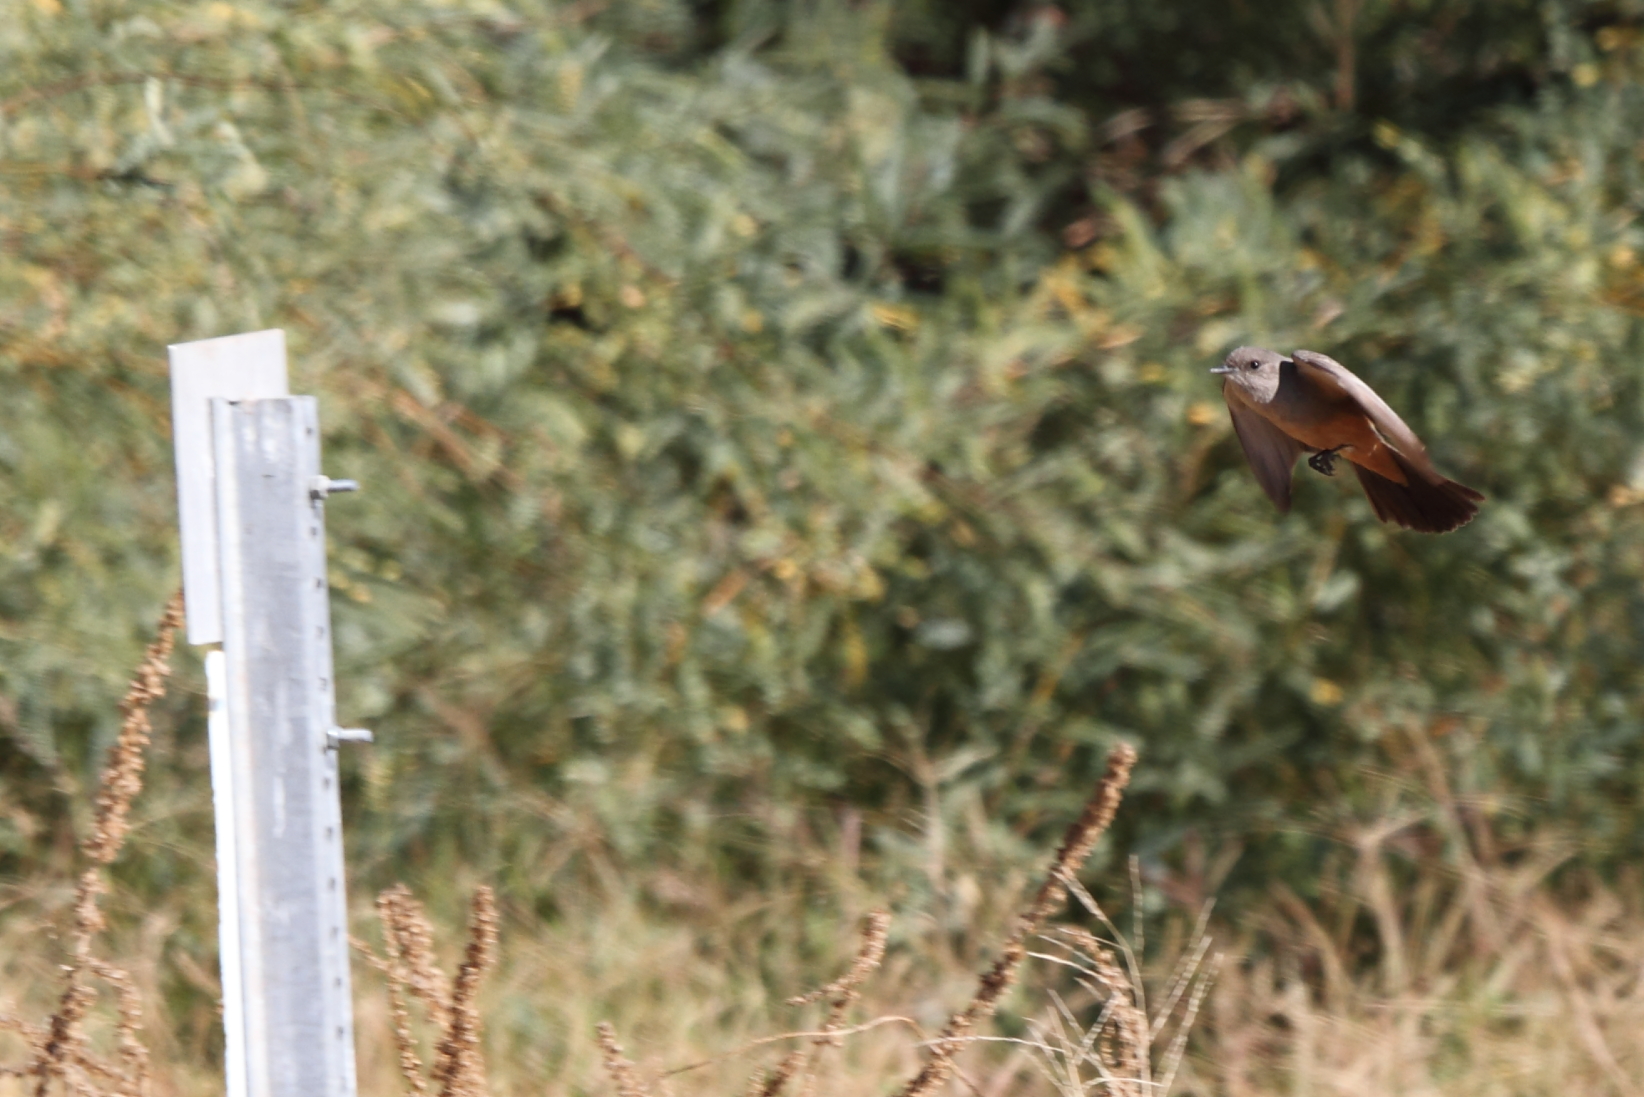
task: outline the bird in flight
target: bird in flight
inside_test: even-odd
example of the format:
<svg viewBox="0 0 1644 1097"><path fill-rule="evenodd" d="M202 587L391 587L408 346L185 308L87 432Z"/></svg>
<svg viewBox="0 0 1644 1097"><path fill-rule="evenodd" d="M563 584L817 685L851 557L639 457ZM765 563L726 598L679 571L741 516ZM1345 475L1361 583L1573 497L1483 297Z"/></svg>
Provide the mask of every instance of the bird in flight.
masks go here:
<svg viewBox="0 0 1644 1097"><path fill-rule="evenodd" d="M1210 371L1224 376L1222 392L1244 452L1262 488L1283 513L1290 510L1293 465L1300 453L1309 452L1308 465L1326 476L1333 475L1338 454L1350 462L1378 518L1420 532L1448 532L1468 523L1476 514L1484 495L1439 474L1418 437L1366 383L1333 359L1316 352L1297 350L1289 358L1263 347L1239 347L1228 355L1223 365Z"/></svg>

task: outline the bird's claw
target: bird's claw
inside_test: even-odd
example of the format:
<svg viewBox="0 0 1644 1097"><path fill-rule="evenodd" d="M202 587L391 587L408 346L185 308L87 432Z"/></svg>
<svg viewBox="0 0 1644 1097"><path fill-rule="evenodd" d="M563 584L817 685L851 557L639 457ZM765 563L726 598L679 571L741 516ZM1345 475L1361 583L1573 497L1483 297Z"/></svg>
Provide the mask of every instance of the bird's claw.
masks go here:
<svg viewBox="0 0 1644 1097"><path fill-rule="evenodd" d="M1308 465L1316 471L1328 477L1335 475L1335 463L1338 451L1343 447L1336 447L1331 449L1321 450L1311 455L1308 459Z"/></svg>

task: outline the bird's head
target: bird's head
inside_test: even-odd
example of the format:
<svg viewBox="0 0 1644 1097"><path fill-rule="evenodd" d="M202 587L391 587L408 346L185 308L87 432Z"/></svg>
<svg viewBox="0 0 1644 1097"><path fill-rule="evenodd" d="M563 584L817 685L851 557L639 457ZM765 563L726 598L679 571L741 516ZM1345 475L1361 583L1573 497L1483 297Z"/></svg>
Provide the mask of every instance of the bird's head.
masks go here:
<svg viewBox="0 0 1644 1097"><path fill-rule="evenodd" d="M1228 355L1222 366L1212 369L1212 373L1224 375L1227 383L1236 384L1255 402L1266 403L1273 399L1279 388L1281 367L1286 358L1275 351L1258 347L1246 346L1237 348Z"/></svg>

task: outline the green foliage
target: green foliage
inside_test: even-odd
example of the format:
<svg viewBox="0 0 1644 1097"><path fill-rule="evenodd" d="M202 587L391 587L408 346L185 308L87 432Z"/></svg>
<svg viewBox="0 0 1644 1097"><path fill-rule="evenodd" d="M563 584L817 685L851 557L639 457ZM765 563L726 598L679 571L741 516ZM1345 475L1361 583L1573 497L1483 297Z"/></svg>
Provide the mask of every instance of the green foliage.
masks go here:
<svg viewBox="0 0 1644 1097"><path fill-rule="evenodd" d="M1582 824L1606 857L1638 848L1640 553L1644 468L1639 312L1642 303L1637 32L1561 8L1454 4L1459 45L1435 53L1402 6L1365 4L1364 98L1389 108L1333 109L1339 67L1285 68L1298 114L1237 116L1189 167L1120 192L1097 123L1129 104L1126 81L1070 60L1164 35L1162 6L1072 5L1069 19L1001 18L993 35L911 6L737 5L710 22L685 4L101 4L11 0L0 26L0 532L1 872L27 871L114 728L113 699L176 572L163 345L271 325L288 329L296 390L320 395L330 471L367 486L332 509L342 713L379 733L354 774L351 833L370 877L470 865L546 911L567 874L662 860L758 882L796 823L863 809L888 859L931 804L962 804L1022 835L1066 821L1119 736L1142 746L1135 824L1151 857L1174 857L1188 828L1248 847L1251 879L1277 864L1306 879L1315 804L1350 805L1403 726L1469 723L1489 748L1469 758L1474 786L1541 801L1535 812ZM1492 497L1473 527L1436 539L1379 527L1358 495L1305 473L1293 515L1274 514L1241 463L1206 366L1249 340L1331 352L1375 384L1428 440L1441 467ZM1512 95L1470 100L1466 125L1421 114L1473 62L1520 66ZM1260 102L1277 75L1234 50L1210 91ZM1133 101L1172 101L1200 79L1186 51ZM1290 22L1271 44L1281 60L1319 43ZM966 57L909 76L910 42L949 58ZM1083 209L1089 231L1070 252L1059 220ZM205 815L203 786L162 837Z"/></svg>

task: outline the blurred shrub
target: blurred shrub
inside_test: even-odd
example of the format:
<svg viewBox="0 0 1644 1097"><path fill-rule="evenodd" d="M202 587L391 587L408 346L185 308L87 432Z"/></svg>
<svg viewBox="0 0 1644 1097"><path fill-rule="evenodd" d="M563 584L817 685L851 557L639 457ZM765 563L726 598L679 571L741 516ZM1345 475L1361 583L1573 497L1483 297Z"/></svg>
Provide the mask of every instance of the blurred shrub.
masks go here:
<svg viewBox="0 0 1644 1097"><path fill-rule="evenodd" d="M683 4L150 4L140 11L34 0L0 19L0 724L0 872L29 868L114 726L119 680L176 574L163 345L263 326L288 329L296 390L321 395L330 470L367 486L332 509L342 713L379 734L355 765L354 840L372 874L470 864L542 903L562 873L662 860L758 879L797 831L861 809L889 852L922 810L966 810L1024 833L1066 821L1117 737L1140 743L1141 847L1162 857L1190 830L1250 849L1245 871L1306 873L1316 854L1309 805L1356 796L1389 728L1469 726L1471 782L1587 828L1601 857L1637 850L1643 473L1638 42L1635 29L1551 6L1536 29L1509 18L1497 45L1536 71L1520 106L1492 107L1455 135L1331 107L1336 70L1298 74L1300 115L1241 117L1142 188L1109 187L1114 153L1095 126L1124 85L1056 93L1083 18L1006 20L956 76L911 78L895 57L910 31L885 7L823 3L731 11L711 27ZM1434 539L1381 528L1357 494L1306 473L1294 514L1274 514L1241 463L1206 366L1246 341L1326 350L1362 373L1426 436L1441 467L1492 497L1472 528ZM1411 40L1394 4L1365 6L1392 39ZM1055 215L1077 191L1090 212L1065 238ZM196 786L173 825L203 818L208 799Z"/></svg>

